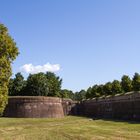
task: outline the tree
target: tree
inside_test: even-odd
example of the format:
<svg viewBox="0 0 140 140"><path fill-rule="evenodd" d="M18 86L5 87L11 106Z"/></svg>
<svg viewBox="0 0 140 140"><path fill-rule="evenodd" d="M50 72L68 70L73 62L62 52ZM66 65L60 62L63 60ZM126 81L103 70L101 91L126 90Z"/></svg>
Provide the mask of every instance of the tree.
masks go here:
<svg viewBox="0 0 140 140"><path fill-rule="evenodd" d="M8 94L9 96L13 94L13 83L14 79L10 78L8 86Z"/></svg>
<svg viewBox="0 0 140 140"><path fill-rule="evenodd" d="M62 79L59 79L61 78L55 75L55 74L51 72L47 72L46 74L47 82L48 92L48 96L52 96L55 97L53 96L60 97L61 95L60 96L61 93L61 89Z"/></svg>
<svg viewBox="0 0 140 140"><path fill-rule="evenodd" d="M26 80L25 82L24 78L21 73L17 73L15 76L15 78L10 80L9 87L9 95L12 96L19 96L23 94L24 93L22 93L26 85Z"/></svg>
<svg viewBox="0 0 140 140"><path fill-rule="evenodd" d="M17 55L18 55L18 47L17 49L16 44L10 35L9 36L8 29L2 24L0 24L0 114L2 114L7 103L8 91L8 85L10 77L12 74L11 63L15 60Z"/></svg>
<svg viewBox="0 0 140 140"><path fill-rule="evenodd" d="M107 82L104 86L103 88L104 94L105 95L112 95L112 83L111 82Z"/></svg>
<svg viewBox="0 0 140 140"><path fill-rule="evenodd" d="M73 100L76 99L74 97L74 93L70 90L64 89L62 90L61 91L61 96L59 97L64 98L69 98Z"/></svg>
<svg viewBox="0 0 140 140"><path fill-rule="evenodd" d="M118 80L114 80L112 83L112 91L113 95L118 94L116 93L121 93L122 91L121 85L119 81Z"/></svg>
<svg viewBox="0 0 140 140"><path fill-rule="evenodd" d="M103 85L99 85L97 86L97 90L96 97L98 97L104 95L104 91L103 87L105 87Z"/></svg>
<svg viewBox="0 0 140 140"><path fill-rule="evenodd" d="M43 73L40 73L36 74L30 74L28 78L27 79L27 84L25 90L25 94L23 95L34 96L47 96L48 94L48 87L47 82L48 82L45 74Z"/></svg>
<svg viewBox="0 0 140 140"><path fill-rule="evenodd" d="M86 96L85 94L86 98L87 99L93 98L92 97L92 89L93 88L89 87L86 92Z"/></svg>
<svg viewBox="0 0 140 140"><path fill-rule="evenodd" d="M122 89L125 93L128 92L132 91L132 81L129 76L125 75L124 75L121 80L121 83Z"/></svg>
<svg viewBox="0 0 140 140"><path fill-rule="evenodd" d="M86 99L88 99L91 98L89 99L99 97L102 92L102 85L97 86L99 85L95 85L92 87L88 88L87 92L86 93Z"/></svg>
<svg viewBox="0 0 140 140"><path fill-rule="evenodd" d="M133 90L136 91L140 91L140 75L137 73L136 72L133 78L132 84L133 86Z"/></svg>
<svg viewBox="0 0 140 140"><path fill-rule="evenodd" d="M55 97L53 96L60 97L61 97L61 87L62 79L61 79L54 74L55 73L47 72L46 74L42 73L34 74L30 74L28 78L27 79L27 84L25 88L24 95L33 96L50 96Z"/></svg>
<svg viewBox="0 0 140 140"><path fill-rule="evenodd" d="M100 96L101 89L100 88L98 85L94 85L92 88L91 92L92 96L92 98L95 98Z"/></svg>
<svg viewBox="0 0 140 140"><path fill-rule="evenodd" d="M76 92L75 95L75 100L80 101L81 101L86 98L86 91L84 90L79 91L81 92Z"/></svg>

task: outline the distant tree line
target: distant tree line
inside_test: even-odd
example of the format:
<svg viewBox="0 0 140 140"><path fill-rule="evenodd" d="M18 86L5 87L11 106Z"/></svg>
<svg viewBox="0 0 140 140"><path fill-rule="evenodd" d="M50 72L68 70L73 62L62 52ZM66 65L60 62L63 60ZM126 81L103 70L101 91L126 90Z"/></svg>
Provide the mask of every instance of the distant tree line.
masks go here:
<svg viewBox="0 0 140 140"><path fill-rule="evenodd" d="M103 84L99 85L95 85L91 87L90 87L87 89L85 99L98 98L96 97L105 96L113 96L117 94L121 94L120 93L124 94L128 92L135 91L140 91L140 75L137 73L135 73L133 78L132 79L127 75L123 75L121 79L121 81L115 80L112 82L107 82L106 84L102 85Z"/></svg>
<svg viewBox="0 0 140 140"><path fill-rule="evenodd" d="M84 99L88 99L97 98L102 96L106 97L107 96L113 96L117 94L124 94L128 92L135 91L140 91L140 75L137 73L135 73L133 78L132 79L127 75L123 75L121 79L121 81L115 80L112 82L108 82L105 84L98 85L94 85L86 90L82 90L78 92L74 92L70 90L66 89L61 89L62 79L54 74L55 73L48 72L46 73L30 74L27 79L28 80L24 80L24 77L19 73L16 74L14 79L10 79L9 86L9 96L48 96L66 98L71 98L69 99L80 101Z"/></svg>
<svg viewBox="0 0 140 140"><path fill-rule="evenodd" d="M17 73L13 79L10 79L9 86L9 96L53 96L60 97L61 95L61 89L62 79L61 79L53 73L49 72L46 73L30 74L27 79L28 80L25 80L21 73Z"/></svg>
<svg viewBox="0 0 140 140"><path fill-rule="evenodd" d="M9 96L47 96L56 97L65 98L69 98L73 100L81 100L85 98L86 92L85 90L82 90L79 92L74 93L73 91L66 89L61 89L62 81L62 79L54 74L55 73L48 72L46 73L30 74L25 81L24 76L20 73L15 74L15 78L11 78L9 84Z"/></svg>
<svg viewBox="0 0 140 140"><path fill-rule="evenodd" d="M77 100L80 101L86 99L98 98L102 96L103 97L109 96L113 96L117 94L124 94L128 92L135 91L140 91L140 75L137 73L135 73L132 79L127 75L123 75L121 79L121 81L115 80L112 82L107 82L106 84L94 85L91 87L90 87L86 90L81 90L81 91L69 94L70 93L66 92L68 90L65 90L65 94L66 96L71 98L71 96L73 100Z"/></svg>

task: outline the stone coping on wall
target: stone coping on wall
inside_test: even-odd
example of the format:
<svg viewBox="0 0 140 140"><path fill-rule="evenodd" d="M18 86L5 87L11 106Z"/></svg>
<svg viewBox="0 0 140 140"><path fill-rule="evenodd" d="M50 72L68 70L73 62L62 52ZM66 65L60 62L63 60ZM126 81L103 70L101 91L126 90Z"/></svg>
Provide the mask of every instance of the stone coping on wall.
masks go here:
<svg viewBox="0 0 140 140"><path fill-rule="evenodd" d="M30 99L28 98L35 99L40 99L38 100L43 99L43 100L50 99L62 99L58 97L54 97L44 96L8 96L8 98L12 98L25 99Z"/></svg>
<svg viewBox="0 0 140 140"><path fill-rule="evenodd" d="M9 96L8 98L10 103L11 102L15 102L16 99L16 102L40 102L45 101L55 103L59 102L60 104L62 101L62 99L57 97L53 97L41 96Z"/></svg>
<svg viewBox="0 0 140 140"><path fill-rule="evenodd" d="M81 101L84 102L89 103L92 102L113 102L111 101L116 102L120 102L121 101L132 100L130 101L135 100L140 100L140 92L138 91L139 92L132 91L134 92L130 92L123 94L118 94L114 96L106 96L105 98L105 96L97 98L89 99Z"/></svg>

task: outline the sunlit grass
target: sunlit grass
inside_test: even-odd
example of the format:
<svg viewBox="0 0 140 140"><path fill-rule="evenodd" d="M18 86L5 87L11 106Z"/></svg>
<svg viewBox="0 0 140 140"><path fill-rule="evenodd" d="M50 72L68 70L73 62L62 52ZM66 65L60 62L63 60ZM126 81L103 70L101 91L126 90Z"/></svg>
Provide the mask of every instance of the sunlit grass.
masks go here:
<svg viewBox="0 0 140 140"><path fill-rule="evenodd" d="M78 117L74 117L71 116L60 119L30 119L4 118L0 118L0 140L101 140L105 139L120 140L127 140L125 139L132 140L139 140L140 138L140 124L138 123L122 122L111 121L99 120L92 120L88 118Z"/></svg>

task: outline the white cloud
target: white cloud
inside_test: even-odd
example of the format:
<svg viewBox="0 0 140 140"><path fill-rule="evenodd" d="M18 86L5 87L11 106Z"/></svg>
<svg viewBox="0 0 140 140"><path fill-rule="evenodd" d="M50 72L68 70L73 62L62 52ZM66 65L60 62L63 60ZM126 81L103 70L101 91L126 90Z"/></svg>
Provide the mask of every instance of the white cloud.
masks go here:
<svg viewBox="0 0 140 140"><path fill-rule="evenodd" d="M20 71L27 73L33 74L41 72L45 72L43 73L48 72L55 72L60 70L60 65L58 64L52 64L48 63L46 64L41 66L41 65L34 66L33 64L26 64L20 67Z"/></svg>

